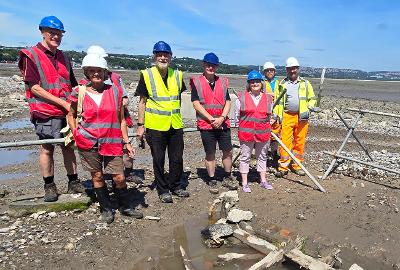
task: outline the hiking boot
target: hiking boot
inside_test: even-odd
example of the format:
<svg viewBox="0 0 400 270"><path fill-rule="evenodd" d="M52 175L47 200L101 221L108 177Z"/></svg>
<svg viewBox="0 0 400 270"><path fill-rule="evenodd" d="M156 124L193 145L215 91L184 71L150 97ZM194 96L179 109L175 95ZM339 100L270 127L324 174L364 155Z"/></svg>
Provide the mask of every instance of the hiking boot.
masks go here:
<svg viewBox="0 0 400 270"><path fill-rule="evenodd" d="M71 181L68 182L68 189L67 193L72 194L81 193L85 193L86 188L85 187L82 182L78 179L77 180Z"/></svg>
<svg viewBox="0 0 400 270"><path fill-rule="evenodd" d="M104 210L102 211L101 212L101 221L106 222L104 223L111 224L114 220L114 214L112 210Z"/></svg>
<svg viewBox="0 0 400 270"><path fill-rule="evenodd" d="M132 182L137 185L142 184L143 184L143 181L139 176L131 174L125 177L127 183L128 182Z"/></svg>
<svg viewBox="0 0 400 270"><path fill-rule="evenodd" d="M115 191L115 194L120 204L120 206L119 210L121 214L127 216L139 219L143 218L143 214L139 211L135 210L131 203L130 196L129 192L128 192L127 188L118 189L116 187Z"/></svg>
<svg viewBox="0 0 400 270"><path fill-rule="evenodd" d="M237 190L239 186L237 181L230 175L229 176L225 176L222 181L222 186L228 188L230 190Z"/></svg>
<svg viewBox="0 0 400 270"><path fill-rule="evenodd" d="M172 190L172 194L177 196L180 197L188 197L190 196L189 192L183 189L178 189L173 191Z"/></svg>
<svg viewBox="0 0 400 270"><path fill-rule="evenodd" d="M208 183L207 183L209 187L209 192L212 194L218 194L219 192L218 186L217 185L217 181L215 179L211 179L211 181L210 179Z"/></svg>
<svg viewBox="0 0 400 270"><path fill-rule="evenodd" d="M279 171L281 170L277 171L275 174L275 177L280 178L281 178L289 173L287 172L289 171Z"/></svg>
<svg viewBox="0 0 400 270"><path fill-rule="evenodd" d="M58 193L57 188L55 183L53 182L54 183L46 184L44 186L45 193L44 197L44 201L47 202L53 202L58 200Z"/></svg>
<svg viewBox="0 0 400 270"><path fill-rule="evenodd" d="M114 220L114 214L111 203L109 195L109 193L106 187L104 186L105 187L98 188L94 188L95 193L98 201L100 205L101 217L102 221L108 223L106 224L111 224Z"/></svg>
<svg viewBox="0 0 400 270"><path fill-rule="evenodd" d="M305 170L300 169L296 170L293 169L292 172L297 175L300 176L305 176L306 175L304 171Z"/></svg>
<svg viewBox="0 0 400 270"><path fill-rule="evenodd" d="M164 193L160 195L159 194L160 201L163 203L173 203L173 201L172 197L170 193Z"/></svg>

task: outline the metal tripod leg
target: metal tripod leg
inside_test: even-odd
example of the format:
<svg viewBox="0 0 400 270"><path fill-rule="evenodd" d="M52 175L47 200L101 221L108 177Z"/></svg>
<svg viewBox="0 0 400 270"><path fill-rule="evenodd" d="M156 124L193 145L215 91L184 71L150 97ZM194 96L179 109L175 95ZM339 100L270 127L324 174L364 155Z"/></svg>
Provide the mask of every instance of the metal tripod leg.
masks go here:
<svg viewBox="0 0 400 270"><path fill-rule="evenodd" d="M340 147L335 154L338 155L341 153L344 147L354 130L359 120L363 114L360 113L355 120L352 125L348 130L348 132L345 138ZM329 167L326 171L322 178L322 180L326 179L326 178L330 173L332 170L337 160L336 156L331 162Z"/></svg>
<svg viewBox="0 0 400 270"><path fill-rule="evenodd" d="M354 130L352 130L352 134L353 138L357 141L360 146L364 151L371 161L373 161L373 159L370 155L367 149L358 138ZM337 115L338 115L340 119L346 127L348 129L350 129L350 127L348 123L346 121L342 116L337 108L335 108L335 111Z"/></svg>
<svg viewBox="0 0 400 270"><path fill-rule="evenodd" d="M318 188L321 191L325 193L326 191L314 177L304 166L294 155L279 138L277 135L272 132L271 133L271 134L275 139L283 148L289 155L295 163L301 167L301 168L313 182Z"/></svg>

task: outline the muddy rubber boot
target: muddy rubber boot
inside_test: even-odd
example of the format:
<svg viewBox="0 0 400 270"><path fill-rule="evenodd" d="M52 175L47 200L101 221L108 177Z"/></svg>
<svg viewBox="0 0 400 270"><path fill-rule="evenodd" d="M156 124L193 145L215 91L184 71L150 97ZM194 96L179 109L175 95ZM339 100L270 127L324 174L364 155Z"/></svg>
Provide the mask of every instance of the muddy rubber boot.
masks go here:
<svg viewBox="0 0 400 270"><path fill-rule="evenodd" d="M143 218L143 214L139 211L135 210L131 203L129 193L126 187L121 189L115 188L114 192L119 202L119 210L122 215L129 216L134 218L139 219Z"/></svg>
<svg viewBox="0 0 400 270"><path fill-rule="evenodd" d="M58 193L57 188L55 183L53 182L54 183L46 184L44 186L45 193L44 197L44 201L47 202L53 202L58 200Z"/></svg>
<svg viewBox="0 0 400 270"><path fill-rule="evenodd" d="M111 224L114 220L114 215L109 195L109 193L106 187L103 187L99 188L94 188L95 193L97 197L97 199L100 205L101 217L102 221L108 223L106 224Z"/></svg>

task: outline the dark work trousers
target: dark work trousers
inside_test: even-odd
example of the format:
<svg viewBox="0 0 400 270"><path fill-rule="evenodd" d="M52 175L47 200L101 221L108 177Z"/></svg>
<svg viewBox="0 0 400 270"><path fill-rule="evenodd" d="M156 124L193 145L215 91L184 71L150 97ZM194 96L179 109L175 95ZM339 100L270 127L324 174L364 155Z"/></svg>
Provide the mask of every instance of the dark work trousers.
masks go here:
<svg viewBox="0 0 400 270"><path fill-rule="evenodd" d="M150 147L153 160L153 165L156 187L159 195L165 193L176 190L181 188L181 178L183 171L183 152L184 148L183 133L183 129L173 129L171 126L171 129L167 131L161 131L150 129L146 129L146 140ZM168 148L169 168L169 174L167 178L164 172L165 154Z"/></svg>

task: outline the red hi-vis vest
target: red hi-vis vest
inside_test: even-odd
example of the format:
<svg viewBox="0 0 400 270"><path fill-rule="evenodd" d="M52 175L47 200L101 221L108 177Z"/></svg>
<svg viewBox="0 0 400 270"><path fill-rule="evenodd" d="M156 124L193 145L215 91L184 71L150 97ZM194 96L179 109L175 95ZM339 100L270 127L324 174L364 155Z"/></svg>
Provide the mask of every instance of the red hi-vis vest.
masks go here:
<svg viewBox="0 0 400 270"><path fill-rule="evenodd" d="M106 85L100 105L99 107L89 95L85 95L83 101L83 106L82 119L77 128L73 130L74 138L78 148L84 150L88 150L92 148L97 144L99 154L105 156L123 156L122 134L121 127L118 115L120 107L122 104L122 89L114 85ZM76 87L71 95L75 98L79 97L78 96L79 87Z"/></svg>
<svg viewBox="0 0 400 270"><path fill-rule="evenodd" d="M191 85L196 87L197 92L199 97L199 102L205 109L208 113L214 117L218 117L222 115L226 100L226 97L228 89L228 83L226 78L216 77L215 86L213 91L204 75L199 75L191 78ZM196 112L197 122L198 129L203 130L207 130L214 129L209 122L200 114ZM225 120L225 125L230 129L230 121L228 116Z"/></svg>
<svg viewBox="0 0 400 270"><path fill-rule="evenodd" d="M241 141L252 142L265 142L270 139L271 133L270 117L272 110L273 99L272 99L271 95L264 93L266 92L261 93L261 99L258 105L256 106L253 100L248 91L238 92L238 98L240 101L240 115L238 132L238 136Z"/></svg>
<svg viewBox="0 0 400 270"><path fill-rule="evenodd" d="M50 60L42 50L41 50L35 46L33 47L20 50L20 57L25 55L33 61L37 67L40 77L40 86L54 96L66 100L72 89L70 78L70 69L71 67L69 59L65 56L63 52L59 50L56 51L57 68L56 69ZM35 117L35 115L46 115L50 117L61 117L65 116L67 112L61 108L33 95L28 85L26 83L26 96L29 106L31 117Z"/></svg>
<svg viewBox="0 0 400 270"><path fill-rule="evenodd" d="M111 82L112 83L119 88L123 89L123 87L121 83L122 82L121 77L120 75L114 72L109 72L108 75ZM124 115L126 123L129 128L131 128L134 126L132 117L131 116L127 107L124 110ZM79 81L79 85L86 85L90 82L86 79L82 79ZM128 95L127 94L126 91L124 94Z"/></svg>

